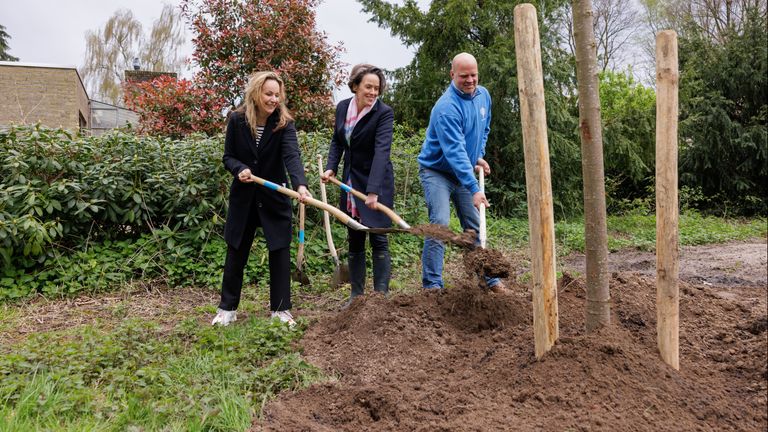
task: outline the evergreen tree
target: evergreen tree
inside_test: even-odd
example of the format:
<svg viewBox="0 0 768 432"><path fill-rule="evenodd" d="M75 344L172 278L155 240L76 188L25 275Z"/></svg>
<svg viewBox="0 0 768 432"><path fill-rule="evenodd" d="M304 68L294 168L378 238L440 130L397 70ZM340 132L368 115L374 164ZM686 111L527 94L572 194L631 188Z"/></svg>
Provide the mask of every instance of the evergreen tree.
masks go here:
<svg viewBox="0 0 768 432"><path fill-rule="evenodd" d="M416 127L425 127L433 105L449 84L450 61L455 54L464 51L471 53L478 59L480 84L488 89L493 99L492 122L486 156L495 171L487 187L496 211L526 215L525 179L514 44L513 11L519 0L488 0L481 2L468 2L464 0L433 0L425 13L421 11L415 1L407 0L400 6L381 0L358 0L364 11L373 14L372 21L388 29L407 46L415 49L415 56L411 64L392 72L394 82L386 100L394 106L397 121ZM561 215L577 212L581 209L581 191L577 114L575 102L571 96L575 93L575 73L572 57L561 48L565 44L558 32L568 4L566 0L551 1L532 1L539 14L548 123L550 127L551 164L556 211Z"/></svg>
<svg viewBox="0 0 768 432"><path fill-rule="evenodd" d="M8 41L11 37L6 31L4 26L0 24L0 61L13 61L11 62L19 61L19 58L13 56L9 54L9 46Z"/></svg>

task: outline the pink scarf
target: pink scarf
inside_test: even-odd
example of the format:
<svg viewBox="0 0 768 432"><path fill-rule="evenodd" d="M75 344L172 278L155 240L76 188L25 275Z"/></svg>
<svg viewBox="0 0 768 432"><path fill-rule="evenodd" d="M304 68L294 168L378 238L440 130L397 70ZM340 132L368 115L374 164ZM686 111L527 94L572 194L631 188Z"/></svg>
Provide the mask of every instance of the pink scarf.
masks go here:
<svg viewBox="0 0 768 432"><path fill-rule="evenodd" d="M358 108L355 97L353 97L350 102L346 115L344 126L345 137L348 144L350 144L352 131L360 119L370 112L376 101L370 106L364 107L362 111L358 112ZM355 218L359 218L360 216L352 192L347 192L347 210L350 215ZM347 184L350 188L354 188L350 177L347 182Z"/></svg>

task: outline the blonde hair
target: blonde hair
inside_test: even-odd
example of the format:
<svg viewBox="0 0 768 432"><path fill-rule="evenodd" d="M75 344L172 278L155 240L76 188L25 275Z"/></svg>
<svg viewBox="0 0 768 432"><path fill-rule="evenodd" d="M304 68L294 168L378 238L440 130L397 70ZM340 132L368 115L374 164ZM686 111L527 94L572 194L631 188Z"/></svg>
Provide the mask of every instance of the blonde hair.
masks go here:
<svg viewBox="0 0 768 432"><path fill-rule="evenodd" d="M258 113L264 109L261 105L260 93L264 85L267 80L273 80L277 82L279 86L279 99L278 103L279 119L275 131L279 130L285 127L293 118L285 104L286 98L285 88L283 80L274 72L268 71L261 71L251 74L245 89L245 95L243 103L236 111L241 112L245 112L246 119L254 137L257 136L256 121Z"/></svg>

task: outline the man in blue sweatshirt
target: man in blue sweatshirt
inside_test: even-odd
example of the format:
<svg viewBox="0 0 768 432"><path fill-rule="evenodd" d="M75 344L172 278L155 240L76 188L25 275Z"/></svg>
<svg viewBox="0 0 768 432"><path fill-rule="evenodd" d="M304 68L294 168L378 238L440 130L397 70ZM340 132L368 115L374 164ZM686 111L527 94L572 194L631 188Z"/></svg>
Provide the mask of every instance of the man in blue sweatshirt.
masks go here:
<svg viewBox="0 0 768 432"><path fill-rule="evenodd" d="M490 174L490 165L483 159L491 122L491 99L487 89L478 85L478 68L476 59L469 53L460 53L452 59L450 74L452 82L434 106L432 110L425 140L418 158L420 179L422 183L431 224L448 225L450 217L450 200L454 203L462 228L479 231L479 209L481 205L488 207L488 202L475 177L475 170L483 169L486 176ZM445 288L442 276L444 260L444 245L436 239L426 237L422 257L422 287L427 288ZM493 291L501 291L505 289L499 278L486 278L486 282Z"/></svg>

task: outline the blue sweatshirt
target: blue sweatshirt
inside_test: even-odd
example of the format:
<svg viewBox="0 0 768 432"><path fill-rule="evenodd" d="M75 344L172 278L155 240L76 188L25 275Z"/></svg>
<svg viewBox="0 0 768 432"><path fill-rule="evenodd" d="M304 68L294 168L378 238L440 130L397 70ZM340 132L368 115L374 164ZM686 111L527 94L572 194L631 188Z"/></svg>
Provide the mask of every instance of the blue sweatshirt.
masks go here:
<svg viewBox="0 0 768 432"><path fill-rule="evenodd" d="M484 156L486 143L490 129L491 113L491 99L487 89L479 85L473 95L463 93L451 83L432 109L425 140L418 158L419 164L424 167L452 175L473 194L480 190L473 171L478 159Z"/></svg>

